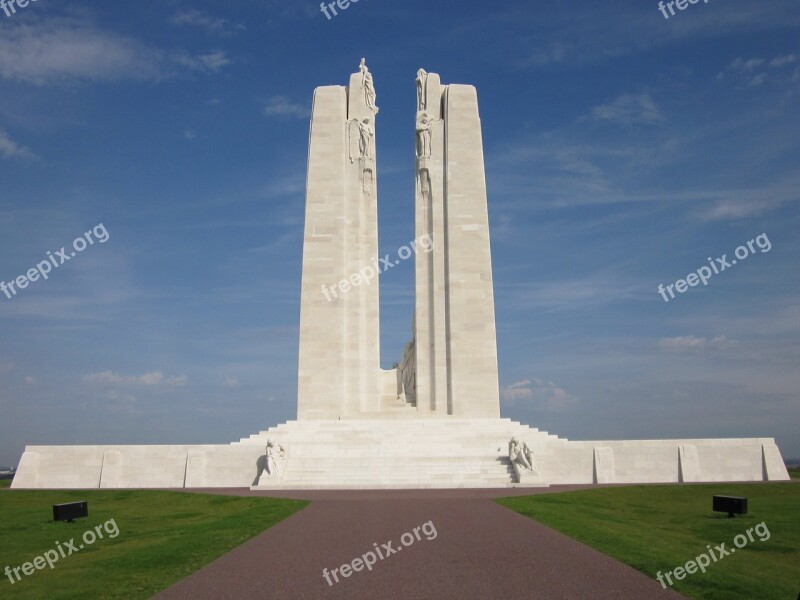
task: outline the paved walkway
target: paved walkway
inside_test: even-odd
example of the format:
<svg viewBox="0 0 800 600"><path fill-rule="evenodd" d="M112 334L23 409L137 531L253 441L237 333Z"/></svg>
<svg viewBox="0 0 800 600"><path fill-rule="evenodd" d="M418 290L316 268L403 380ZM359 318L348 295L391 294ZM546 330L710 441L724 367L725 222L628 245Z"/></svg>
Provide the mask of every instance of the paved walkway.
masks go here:
<svg viewBox="0 0 800 600"><path fill-rule="evenodd" d="M158 600L336 599L462 600L571 599L677 599L683 596L664 590L658 582L617 561L555 531L492 502L493 497L536 493L536 490L502 490L361 491L260 493L247 490L205 490L210 493L277 496L312 499L311 505L156 596ZM323 576L324 567L331 571L379 547L383 555L388 552L383 545L389 541L396 552L376 562L371 571L362 570L329 585ZM404 548L400 536L430 521L436 529L436 539L428 540L424 530L419 531L421 539ZM554 493L583 486L557 486L537 492Z"/></svg>

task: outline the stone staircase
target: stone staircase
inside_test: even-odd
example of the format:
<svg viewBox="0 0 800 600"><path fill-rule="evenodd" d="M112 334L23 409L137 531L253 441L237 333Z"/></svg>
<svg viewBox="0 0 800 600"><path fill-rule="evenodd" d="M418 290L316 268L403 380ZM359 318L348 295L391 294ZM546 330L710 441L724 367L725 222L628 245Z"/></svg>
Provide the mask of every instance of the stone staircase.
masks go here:
<svg viewBox="0 0 800 600"><path fill-rule="evenodd" d="M507 456L509 439L514 436L521 436L535 450L567 441L560 438L508 419L465 419L448 417L427 419L320 421L291 421L243 439L233 445L256 445L265 447L267 440L271 439L286 447L288 456L283 478L268 485L269 489L418 488L503 487L515 485L513 471Z"/></svg>

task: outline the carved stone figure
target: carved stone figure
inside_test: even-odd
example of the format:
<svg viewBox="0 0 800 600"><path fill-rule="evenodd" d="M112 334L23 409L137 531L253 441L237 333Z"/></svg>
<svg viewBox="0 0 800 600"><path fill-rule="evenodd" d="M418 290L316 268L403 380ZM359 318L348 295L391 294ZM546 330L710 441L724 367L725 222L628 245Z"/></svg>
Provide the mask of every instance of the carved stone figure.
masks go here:
<svg viewBox="0 0 800 600"><path fill-rule="evenodd" d="M359 150L361 158L370 158L374 156L373 151L373 146L375 131L368 118L364 118L363 121L358 121L358 125L360 137L359 142Z"/></svg>
<svg viewBox="0 0 800 600"><path fill-rule="evenodd" d="M411 403L416 401L415 344L413 340L406 344L403 354L403 358L398 366L397 372L398 376L398 398L406 402Z"/></svg>
<svg viewBox="0 0 800 600"><path fill-rule="evenodd" d="M362 89L364 90L366 106L377 114L379 109L376 105L376 94L374 86L373 77L366 65L366 59L362 58L359 66L359 70L362 75Z"/></svg>
<svg viewBox="0 0 800 600"><path fill-rule="evenodd" d="M286 448L271 439L267 441L264 469L259 480L259 486L266 480L276 479L282 477L286 459Z"/></svg>
<svg viewBox="0 0 800 600"><path fill-rule="evenodd" d="M398 392L398 399L402 400L408 403L416 403L416 349L415 340L413 339L404 346L403 356L397 368ZM412 334L413 336L415 318L412 319Z"/></svg>
<svg viewBox="0 0 800 600"><path fill-rule="evenodd" d="M427 80L428 74L424 69L420 68L417 73L416 86L417 84L418 111L423 111L426 109L427 97Z"/></svg>
<svg viewBox="0 0 800 600"><path fill-rule="evenodd" d="M538 474L538 469L536 466L532 452L525 442L521 442L516 438L512 438L509 444L509 458L516 471L521 469L533 473Z"/></svg>
<svg viewBox="0 0 800 600"><path fill-rule="evenodd" d="M416 125L417 137L417 158L429 158L431 155L431 137L432 133L431 129L432 125L430 118L426 112L422 111L417 113L417 121Z"/></svg>

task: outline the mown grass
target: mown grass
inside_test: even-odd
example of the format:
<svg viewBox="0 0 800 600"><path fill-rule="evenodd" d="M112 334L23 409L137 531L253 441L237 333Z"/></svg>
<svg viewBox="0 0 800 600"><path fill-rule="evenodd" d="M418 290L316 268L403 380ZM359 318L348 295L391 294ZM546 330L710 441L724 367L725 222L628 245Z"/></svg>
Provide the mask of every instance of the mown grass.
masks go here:
<svg viewBox="0 0 800 600"><path fill-rule="evenodd" d="M239 497L159 491L25 491L5 490L0 495L0 569L17 567L56 547L56 541L63 543L71 539L78 545L84 532L113 519L120 533L112 540L106 532L115 530L111 523L104 532L104 538L57 562L52 570L46 566L12 585L8 577L0 573L0 598L29 599L146 599L190 574L306 506L308 502L264 497ZM90 517L71 523L55 523L52 519L52 504L88 500Z"/></svg>
<svg viewBox="0 0 800 600"><path fill-rule="evenodd" d="M786 483L641 486L597 489L538 496L505 498L497 501L507 507L562 532L655 578L657 573L671 571L707 551L707 545L726 543L726 549L733 547L734 537L763 522L770 536L764 542L754 533L754 541L721 560L712 563L705 573L698 572L676 582L673 589L691 598L709 600L795 599L800 591L800 484ZM735 519L711 511L711 497L716 494L748 497L749 514Z"/></svg>

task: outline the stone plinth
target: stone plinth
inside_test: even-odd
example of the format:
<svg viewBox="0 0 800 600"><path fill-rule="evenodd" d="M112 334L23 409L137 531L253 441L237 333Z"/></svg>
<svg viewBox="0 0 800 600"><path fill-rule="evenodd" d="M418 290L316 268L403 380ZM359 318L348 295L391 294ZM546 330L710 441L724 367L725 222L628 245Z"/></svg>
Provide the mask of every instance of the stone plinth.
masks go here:
<svg viewBox="0 0 800 600"><path fill-rule="evenodd" d="M264 467L267 439L286 448L286 459L279 477L258 489L339 489L501 487L604 483L676 483L687 480L682 448L693 447L692 482L789 480L789 476L772 438L700 440L570 441L507 419L403 419L392 421L382 418L341 421L313 420L288 422L228 445L198 446L101 446L27 447L12 485L14 489L59 488L157 488L256 487ZM534 454L538 476L524 475L520 483L508 457L508 443L512 436L527 444Z"/></svg>

